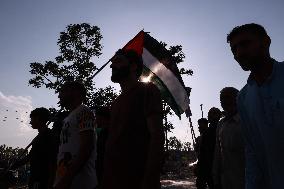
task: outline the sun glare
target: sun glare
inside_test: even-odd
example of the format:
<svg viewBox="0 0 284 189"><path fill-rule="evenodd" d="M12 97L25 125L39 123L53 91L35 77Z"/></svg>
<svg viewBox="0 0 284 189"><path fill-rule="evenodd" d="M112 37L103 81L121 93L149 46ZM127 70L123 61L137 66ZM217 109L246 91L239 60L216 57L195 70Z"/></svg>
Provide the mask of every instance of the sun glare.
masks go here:
<svg viewBox="0 0 284 189"><path fill-rule="evenodd" d="M151 82L152 76L152 74L149 75L145 77L141 77L141 81L145 83Z"/></svg>

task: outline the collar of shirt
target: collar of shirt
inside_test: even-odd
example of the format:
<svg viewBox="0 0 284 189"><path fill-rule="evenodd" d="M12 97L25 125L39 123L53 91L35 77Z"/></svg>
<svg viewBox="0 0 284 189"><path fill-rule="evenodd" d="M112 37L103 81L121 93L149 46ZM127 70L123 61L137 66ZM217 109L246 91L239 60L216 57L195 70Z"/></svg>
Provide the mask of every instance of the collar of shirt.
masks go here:
<svg viewBox="0 0 284 189"><path fill-rule="evenodd" d="M225 117L224 116L224 121L227 122L227 121L231 121L231 120L237 123L240 122L240 117L238 113L233 116Z"/></svg>
<svg viewBox="0 0 284 189"><path fill-rule="evenodd" d="M272 73L270 75L265 81L263 84L264 85L270 82L273 78L275 74L277 65L279 63L274 59L272 59L273 63ZM257 84L252 75L251 73L248 78L247 83L250 85L257 85Z"/></svg>

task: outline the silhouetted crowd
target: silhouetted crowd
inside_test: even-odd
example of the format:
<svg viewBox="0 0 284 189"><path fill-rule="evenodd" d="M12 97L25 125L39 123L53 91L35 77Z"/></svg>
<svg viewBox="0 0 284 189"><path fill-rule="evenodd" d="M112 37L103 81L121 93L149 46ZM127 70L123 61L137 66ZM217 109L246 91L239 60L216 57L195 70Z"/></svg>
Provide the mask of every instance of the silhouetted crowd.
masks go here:
<svg viewBox="0 0 284 189"><path fill-rule="evenodd" d="M31 150L27 156L15 162L12 167L15 168L30 162L30 168L29 189L45 189L49 188L60 189L161 189L160 176L164 154L164 145L163 116L161 95L157 87L151 83L145 83L138 81L143 69L142 57L133 50L119 49L111 60L112 75L110 80L121 85L121 93L113 103L111 107L100 107L90 108L84 105L87 90L79 81L70 81L63 84L59 91L58 97L60 106L64 111L57 113L52 130L47 127L50 116L50 112L45 108L35 108L30 115L32 128L38 130L38 134L33 141ZM283 189L284 169L284 64L272 59L269 51L271 40L264 28L260 25L252 23L235 27L228 35L227 39L234 57L244 71L250 72L247 83L240 91L233 87L224 87L220 92L220 101L223 111L213 106L208 113L208 117L199 119L198 123L200 135L196 140L195 151L199 160L195 169L197 189Z"/></svg>
<svg viewBox="0 0 284 189"><path fill-rule="evenodd" d="M283 182L284 176L284 103L284 64L271 58L269 51L271 40L264 28L260 25L252 23L235 27L227 36L227 41L230 45L234 58L239 64L244 71L249 71L250 73L247 83L240 91L233 87L225 87L220 92L220 101L223 112L216 108L211 108L208 113L208 121L204 118L198 120L200 135L197 139L196 151L198 157L198 161L195 171L197 177L196 182L197 189L238 189L279 189L284 188Z"/></svg>

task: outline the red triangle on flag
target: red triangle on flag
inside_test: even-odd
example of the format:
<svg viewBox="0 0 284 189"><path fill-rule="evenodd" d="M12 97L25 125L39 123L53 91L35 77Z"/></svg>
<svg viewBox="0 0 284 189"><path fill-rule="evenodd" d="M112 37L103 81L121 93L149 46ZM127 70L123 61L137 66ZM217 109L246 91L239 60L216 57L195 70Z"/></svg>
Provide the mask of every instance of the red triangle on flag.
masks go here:
<svg viewBox="0 0 284 189"><path fill-rule="evenodd" d="M131 40L123 47L123 50L132 50L136 51L138 55L142 56L144 43L144 34L145 34L143 30L141 31Z"/></svg>

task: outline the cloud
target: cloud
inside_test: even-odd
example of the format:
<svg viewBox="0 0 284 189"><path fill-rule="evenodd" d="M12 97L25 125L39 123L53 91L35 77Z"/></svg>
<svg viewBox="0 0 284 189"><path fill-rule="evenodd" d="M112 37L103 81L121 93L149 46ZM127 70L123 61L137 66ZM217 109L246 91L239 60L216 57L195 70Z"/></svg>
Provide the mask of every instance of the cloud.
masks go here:
<svg viewBox="0 0 284 189"><path fill-rule="evenodd" d="M0 90L0 144L5 144L9 146L16 147L25 147L35 136L37 132L32 129L29 124L29 115L32 109L33 109L32 104L32 98L29 96L21 96L5 95Z"/></svg>

